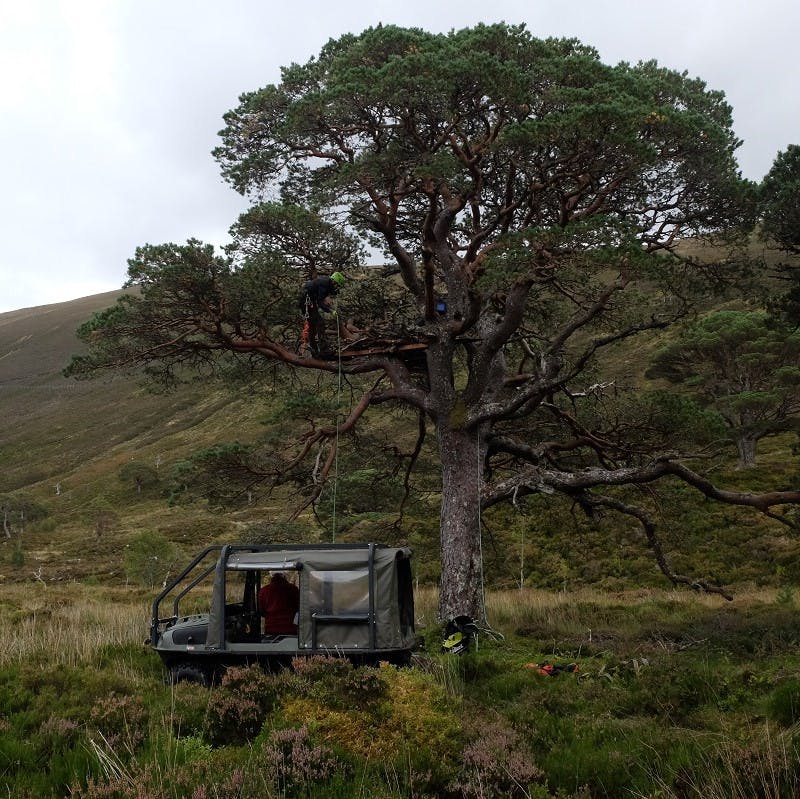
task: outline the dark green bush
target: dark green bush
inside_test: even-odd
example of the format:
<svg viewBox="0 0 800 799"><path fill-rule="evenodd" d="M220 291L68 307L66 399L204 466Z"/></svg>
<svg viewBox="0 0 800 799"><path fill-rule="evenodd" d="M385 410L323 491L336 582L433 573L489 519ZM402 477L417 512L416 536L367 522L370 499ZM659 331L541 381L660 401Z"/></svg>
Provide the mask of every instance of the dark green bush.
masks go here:
<svg viewBox="0 0 800 799"><path fill-rule="evenodd" d="M172 693L170 700L171 712L169 718L172 735L178 738L187 737L195 737L202 740L205 732L209 707L212 695L207 688L193 682L183 681L171 687Z"/></svg>
<svg viewBox="0 0 800 799"><path fill-rule="evenodd" d="M800 721L800 680L794 679L786 682L777 687L770 695L767 702L767 714L769 718L785 727L790 727Z"/></svg>

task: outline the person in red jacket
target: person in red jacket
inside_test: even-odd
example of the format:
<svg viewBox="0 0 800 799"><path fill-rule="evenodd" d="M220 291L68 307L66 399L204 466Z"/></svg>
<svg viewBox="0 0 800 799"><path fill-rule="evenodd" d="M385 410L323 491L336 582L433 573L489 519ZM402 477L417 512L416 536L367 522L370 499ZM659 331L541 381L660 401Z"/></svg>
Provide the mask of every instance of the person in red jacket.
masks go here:
<svg viewBox="0 0 800 799"><path fill-rule="evenodd" d="M282 573L276 571L272 576L270 582L261 588L258 598L259 610L264 619L264 632L271 635L284 634L292 635L298 633L295 618L299 610L299 591L296 585L288 581Z"/></svg>

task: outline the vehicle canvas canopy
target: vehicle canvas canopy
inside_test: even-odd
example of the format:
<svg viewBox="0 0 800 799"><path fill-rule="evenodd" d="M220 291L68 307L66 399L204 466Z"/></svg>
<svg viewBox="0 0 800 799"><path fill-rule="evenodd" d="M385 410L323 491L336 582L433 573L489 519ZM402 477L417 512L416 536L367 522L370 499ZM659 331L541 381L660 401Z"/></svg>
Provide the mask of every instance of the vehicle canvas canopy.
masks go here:
<svg viewBox="0 0 800 799"><path fill-rule="evenodd" d="M415 638L409 549L370 544L362 545L319 547L266 547L262 548L224 547L216 566L208 626L207 650L225 650L226 583L238 572L257 574L260 581L270 572L296 571L299 592L298 633L297 648L302 651L367 651L407 649L414 646Z"/></svg>

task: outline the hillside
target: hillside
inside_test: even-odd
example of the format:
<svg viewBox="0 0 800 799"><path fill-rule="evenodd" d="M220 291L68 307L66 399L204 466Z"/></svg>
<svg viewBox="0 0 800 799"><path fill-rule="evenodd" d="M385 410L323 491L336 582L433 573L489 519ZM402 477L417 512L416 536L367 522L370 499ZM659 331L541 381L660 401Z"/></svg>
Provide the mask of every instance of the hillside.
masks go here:
<svg viewBox="0 0 800 799"><path fill-rule="evenodd" d="M80 323L114 302L118 291L67 302L0 314L0 458L4 466L0 478L0 494L22 495L44 505L50 514L46 525L29 525L23 536L26 558L25 577L38 570L53 579L119 574L119 549L131 531L175 525L183 529L177 536L187 538L193 524L214 525L203 508L172 510L158 497L138 497L117 476L125 462L145 463L163 472L195 449L220 438L234 439L256 426L247 402L213 387L194 385L174 394L151 394L129 376L82 382L64 378L60 371L81 347L74 333ZM102 541L95 540L92 503L107 502L120 516L113 535ZM12 544L7 538L2 541L7 553ZM14 579L13 572L2 577Z"/></svg>
<svg viewBox="0 0 800 799"><path fill-rule="evenodd" d="M0 315L0 496L24 497L46 509L47 518L23 524L11 517L11 536L0 536L0 581L91 579L105 583L126 581L122 558L130 541L150 532L176 546L180 559L213 540L238 538L249 523L287 519L288 505L273 497L269 503L222 512L199 502L171 506L164 497L170 471L194 451L220 442L251 441L264 434L269 405L267 393L233 392L217 384L194 383L172 394L152 394L129 376L81 382L64 378L60 371L81 347L73 331L93 313L114 303L116 292ZM523 573L527 585L551 588L590 583L615 588L639 584L664 585L637 525L612 515L601 520L585 520L568 501L540 498L530 501L524 517L514 508L497 508L486 515L486 581L510 588ZM710 578L721 583L800 581L799 545L786 528L752 512L709 503L677 485L661 487L656 500L663 545L676 571ZM757 470L737 474L731 461L716 468L715 479L727 487L754 490L793 484L797 470L793 435L762 442ZM430 494L424 507L406 508L402 526L391 533L418 550L417 573L423 580L437 577L435 494ZM644 361L659 342L652 338L631 350L620 350L608 370L623 383L641 376ZM378 522L368 493L345 474L340 491L360 492L362 526L355 525L352 535L382 535L387 529L386 515ZM125 464L137 464L155 471L159 485L144 492L120 477ZM351 452L351 464L362 456ZM109 523L97 525L105 513ZM370 424L381 427L379 415Z"/></svg>

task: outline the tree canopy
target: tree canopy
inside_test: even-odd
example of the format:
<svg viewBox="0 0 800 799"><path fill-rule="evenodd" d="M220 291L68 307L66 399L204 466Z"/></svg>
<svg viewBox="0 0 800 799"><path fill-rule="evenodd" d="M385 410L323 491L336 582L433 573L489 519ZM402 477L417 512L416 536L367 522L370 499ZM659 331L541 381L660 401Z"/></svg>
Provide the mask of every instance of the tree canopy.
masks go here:
<svg viewBox="0 0 800 799"><path fill-rule="evenodd" d="M758 440L793 427L800 408L800 331L777 324L766 312L722 310L709 314L687 327L676 340L657 352L650 374L684 385L706 405L716 409L723 419L739 451L739 463L742 468L754 466Z"/></svg>
<svg viewBox="0 0 800 799"><path fill-rule="evenodd" d="M384 25L331 41L310 61L283 68L281 83L243 94L237 107L226 114L215 156L226 180L253 203L232 228L234 242L224 255L199 242L140 247L129 263L129 282L140 289L81 327L90 352L74 360L67 372L80 377L104 368L143 367L156 379L170 381L183 372L258 370L266 363L370 377L342 425L314 429L303 437L298 456L322 446L329 466L337 443L373 406L408 406L419 415L419 437L435 430L441 476L441 616L482 616L481 510L534 492L564 496L588 512L610 508L636 518L655 547L655 528L645 509L631 501L628 489L671 476L686 481L707 496L773 513L776 506L800 500L800 492L736 493L716 488L681 460L682 431L663 423L663 410L618 382L611 397L601 355L673 323L728 276L723 264L701 264L681 254L685 238L734 236L750 229L755 214L755 188L738 172L730 109L722 93L655 63L604 65L595 50L573 39L536 39L523 27L497 23L441 34ZM350 276L339 307L365 339L384 342L359 356L326 360L299 356L297 290L303 280L337 269ZM386 268L357 269L368 256L386 262ZM396 344L410 340L422 346L414 358Z"/></svg>
<svg viewBox="0 0 800 799"><path fill-rule="evenodd" d="M778 153L769 172L765 177L760 187L761 231L762 237L789 253L800 255L800 203L797 198L800 194L800 145L789 145L785 151Z"/></svg>
<svg viewBox="0 0 800 799"><path fill-rule="evenodd" d="M759 189L760 234L769 247L787 254L790 259L777 265L777 274L785 289L781 296L773 300L772 306L777 316L795 327L800 319L800 272L796 258L800 253L800 204L797 199L800 194L800 145L791 145L783 152L778 153L770 170L764 179Z"/></svg>

